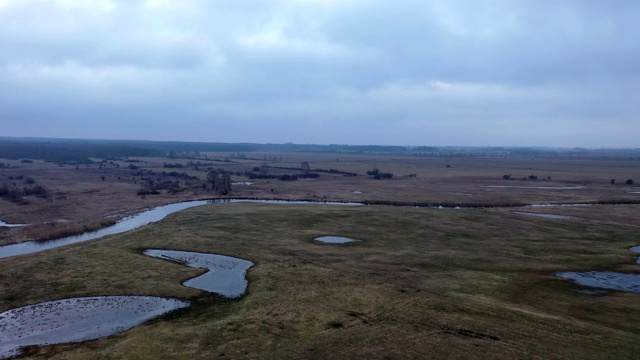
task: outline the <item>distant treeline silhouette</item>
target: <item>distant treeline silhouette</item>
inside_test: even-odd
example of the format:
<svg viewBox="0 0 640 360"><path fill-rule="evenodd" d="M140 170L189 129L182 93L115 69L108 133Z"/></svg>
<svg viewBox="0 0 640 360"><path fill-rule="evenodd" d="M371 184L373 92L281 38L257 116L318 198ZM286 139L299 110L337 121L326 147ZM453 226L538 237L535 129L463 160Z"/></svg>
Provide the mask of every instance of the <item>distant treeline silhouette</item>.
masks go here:
<svg viewBox="0 0 640 360"><path fill-rule="evenodd" d="M160 150L113 144L87 143L71 141L67 142L38 142L16 141L0 141L0 158L13 159L40 159L50 162L70 164L78 164L91 163L90 158L102 158L148 156L161 156L162 152Z"/></svg>

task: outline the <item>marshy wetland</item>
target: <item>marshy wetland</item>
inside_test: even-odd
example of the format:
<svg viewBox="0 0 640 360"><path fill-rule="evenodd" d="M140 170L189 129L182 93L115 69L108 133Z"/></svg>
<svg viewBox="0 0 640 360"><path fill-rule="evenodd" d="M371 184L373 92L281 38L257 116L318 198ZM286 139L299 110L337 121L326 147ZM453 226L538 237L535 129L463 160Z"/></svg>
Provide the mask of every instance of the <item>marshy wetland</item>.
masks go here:
<svg viewBox="0 0 640 360"><path fill-rule="evenodd" d="M487 159L483 167L479 159L392 157L381 155L337 155L285 153L291 164L271 163L287 168L305 158L314 166L362 173L375 166L400 174L418 174L412 177L383 180L329 173L305 182L252 179L253 185L233 187L230 196L270 199L311 200L322 203L269 202L257 203L231 201L211 206L197 206L172 213L157 222L93 240L0 260L0 312L66 299L111 296L145 296L189 302L191 306L106 337L80 342L22 348L24 358L423 358L539 358L610 359L633 358L640 350L640 302L637 293L612 290L595 295L583 292L584 287L555 275L560 273L596 271L637 274L636 255L627 249L638 245L640 207L627 186L610 184L610 178L640 177L626 172L635 163L631 160L551 159ZM83 197L95 202L105 195L104 207L87 211L96 216L120 214L123 219L142 209L208 197L206 191L126 197L134 187L114 181L79 181L97 168L78 169L78 193L70 187L57 190L51 180L59 169L49 169L47 176L26 175L67 197L23 205L2 201L0 217L3 221L24 224L66 218L78 222L78 210L68 209L70 202ZM220 295L189 286L189 280L208 273L215 278L216 266L202 263L182 252L223 255L228 262L222 268L243 269L240 260L254 265L240 271L245 281L241 297ZM484 188L492 182L497 186L536 186L532 180L501 180L502 175L519 171L519 179L532 172L552 177L551 186L586 186L575 190ZM1 229L4 243L29 240L25 227ZM324 244L310 240L329 235L361 240L347 245ZM346 206L331 202L369 201L399 206ZM228 166L258 166L265 161L236 160ZM122 191L121 204L112 203L107 190ZM4 169L1 176L8 177L29 169ZM513 212L571 217L567 219L524 215ZM446 207L415 207L414 202ZM483 202L485 207L464 207ZM550 209L532 204L555 205ZM591 206L556 206L564 204Z"/></svg>

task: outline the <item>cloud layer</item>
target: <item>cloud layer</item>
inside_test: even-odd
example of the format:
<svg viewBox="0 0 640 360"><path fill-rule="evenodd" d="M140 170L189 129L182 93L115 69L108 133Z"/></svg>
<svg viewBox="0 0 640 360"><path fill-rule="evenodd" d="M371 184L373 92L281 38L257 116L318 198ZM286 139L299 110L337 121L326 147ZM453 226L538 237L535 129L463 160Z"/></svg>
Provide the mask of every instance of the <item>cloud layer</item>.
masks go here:
<svg viewBox="0 0 640 360"><path fill-rule="evenodd" d="M612 3L571 0L450 1L264 0L223 2L150 0L146 1L0 0L0 120L3 136L30 136L214 141L429 145L522 145L608 147L638 147L640 95L637 84L640 79L640 44L634 36L640 32L640 2L623 0Z"/></svg>

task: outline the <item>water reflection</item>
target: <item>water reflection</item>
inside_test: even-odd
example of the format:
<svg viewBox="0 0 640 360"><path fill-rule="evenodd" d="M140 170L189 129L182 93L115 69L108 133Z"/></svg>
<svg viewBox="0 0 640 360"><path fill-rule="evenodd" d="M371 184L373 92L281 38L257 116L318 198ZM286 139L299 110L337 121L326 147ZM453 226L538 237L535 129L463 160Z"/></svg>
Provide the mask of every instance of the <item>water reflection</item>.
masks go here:
<svg viewBox="0 0 640 360"><path fill-rule="evenodd" d="M640 274L628 273L623 273L611 271L588 271L586 272L562 272L556 273L556 276L572 280L579 285L596 288L638 293L640 293ZM640 245L629 249L631 251L635 253L640 253ZM640 264L640 257L635 261Z"/></svg>
<svg viewBox="0 0 640 360"><path fill-rule="evenodd" d="M186 266L197 268L204 268L209 270L208 272L199 276L186 281L182 285L214 293L230 298L235 298L243 295L246 290L248 283L245 277L246 271L255 264L250 261L233 257L213 254L200 253L194 252L150 249L144 252L145 255L153 257L177 262Z"/></svg>
<svg viewBox="0 0 640 360"><path fill-rule="evenodd" d="M32 345L46 345L85 341L102 337L125 331L146 321L177 309L189 307L189 302L175 299L146 296L106 296L102 297L94 297L72 298L41 303L10 310L0 313L0 359L20 355L20 347Z"/></svg>
<svg viewBox="0 0 640 360"><path fill-rule="evenodd" d="M361 241L359 240L351 239L351 238L332 236L321 236L323 237L318 237L314 239L314 240L325 243L338 244L340 244L354 242Z"/></svg>

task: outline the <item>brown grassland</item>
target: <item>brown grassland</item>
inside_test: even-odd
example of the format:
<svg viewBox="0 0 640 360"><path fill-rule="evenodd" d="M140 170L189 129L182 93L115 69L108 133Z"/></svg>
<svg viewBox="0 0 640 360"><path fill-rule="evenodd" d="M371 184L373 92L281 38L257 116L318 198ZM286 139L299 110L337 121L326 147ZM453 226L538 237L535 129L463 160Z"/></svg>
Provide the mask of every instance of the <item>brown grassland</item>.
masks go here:
<svg viewBox="0 0 640 360"><path fill-rule="evenodd" d="M170 314L123 333L84 343L26 348L26 358L228 358L407 359L411 358L484 359L634 359L640 351L640 295L615 291L595 296L578 292L579 286L555 276L558 271L615 270L634 273L640 270L628 248L640 244L640 196L638 187L623 185L626 179L640 180L640 168L636 159L597 157L420 157L383 155L294 153L249 155L253 158L214 162L215 166L234 172L268 164L270 173L288 173L305 161L312 167L364 174L375 167L396 174L391 180L373 180L364 175L349 177L334 173L321 173L319 179L291 181L256 179L252 186L233 186L230 197L273 198L473 205L485 204L487 208L449 209L382 206L350 206L311 204L279 205L240 203L202 206L176 213L157 223L127 233L34 254L0 260L0 311L49 300L92 295L157 295L192 300L192 308ZM26 206L0 199L0 221L19 223L34 223L66 219L76 224L98 221L109 215L120 216L159 204L218 196L195 183L174 194L136 195L142 181L123 168L63 167L34 160L32 164L11 163L19 168L0 169L0 184L21 175L33 179L48 190L48 198L26 197ZM180 284L202 271L141 255L147 247L233 255L257 263L248 272L249 288L243 299L227 300ZM0 228L0 242L9 243L47 235L29 233L26 228ZM561 202L578 203L628 203L582 207L526 208L490 206ZM188 164L185 159L141 158L137 166L163 172L163 162ZM312 240L321 235L348 236L362 241L343 245L321 245ZM549 219L513 214L513 210L575 216L568 220ZM585 186L574 190L487 188L503 186ZM204 180L207 173L190 168L181 169ZM226 154L208 154L213 159L223 159ZM508 173L516 180L502 179Z"/></svg>

